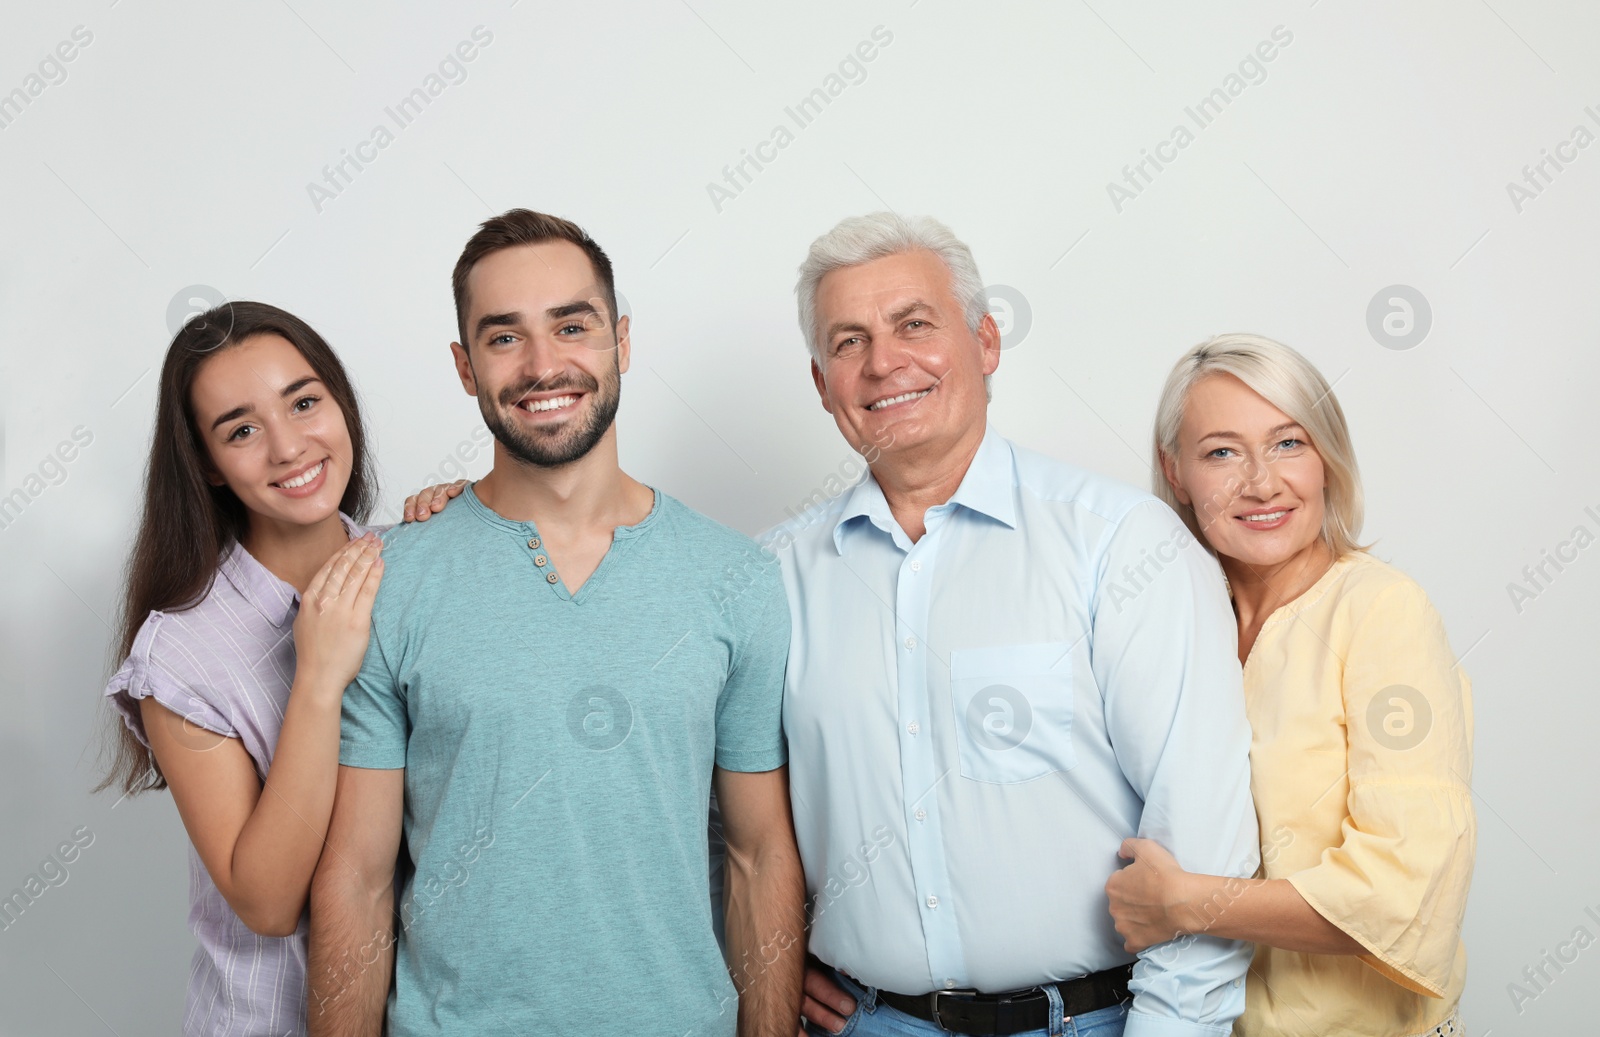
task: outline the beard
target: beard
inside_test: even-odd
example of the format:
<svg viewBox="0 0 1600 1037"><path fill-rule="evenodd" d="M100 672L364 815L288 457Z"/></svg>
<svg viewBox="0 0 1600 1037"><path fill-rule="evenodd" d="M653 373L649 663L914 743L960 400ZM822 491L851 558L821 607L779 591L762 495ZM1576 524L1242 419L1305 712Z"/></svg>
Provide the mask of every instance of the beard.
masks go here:
<svg viewBox="0 0 1600 1037"><path fill-rule="evenodd" d="M498 393L493 403L485 393L479 396L480 411L487 426L498 442L520 463L539 468L558 468L575 462L588 454L613 424L620 402L620 372L615 364L608 376L598 381L583 373L565 374L551 381L529 381L510 386ZM507 413L531 392L563 389L586 392L590 402L586 413L548 430L523 426Z"/></svg>

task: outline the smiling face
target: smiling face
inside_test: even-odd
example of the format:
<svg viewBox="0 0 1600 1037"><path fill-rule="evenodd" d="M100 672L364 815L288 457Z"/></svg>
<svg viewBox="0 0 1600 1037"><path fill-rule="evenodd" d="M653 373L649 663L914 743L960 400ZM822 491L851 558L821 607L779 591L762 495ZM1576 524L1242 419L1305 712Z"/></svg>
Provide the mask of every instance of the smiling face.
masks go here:
<svg viewBox="0 0 1600 1037"><path fill-rule="evenodd" d="M308 361L285 337L265 332L224 347L198 367L189 393L195 431L209 459L213 484L227 486L247 508L252 526L263 520L293 526L312 526L335 514L349 482L352 463L352 443L344 415Z"/></svg>
<svg viewBox="0 0 1600 1037"><path fill-rule="evenodd" d="M571 242L559 240L498 250L477 261L468 275L464 326L471 342L452 344L458 372L466 392L477 397L486 424L509 454L526 464L548 468L569 464L587 455L612 429L620 398L620 376L629 366L628 318L613 323L605 297L586 253Z"/></svg>
<svg viewBox="0 0 1600 1037"><path fill-rule="evenodd" d="M918 249L831 271L821 278L816 297L817 324L821 335L821 363L813 363L813 376L823 404L851 446L863 452L876 451L892 465L897 457L952 454L963 440L982 438L988 401L983 378L998 369L1000 337L992 317L985 315L976 332L968 329L963 302L953 295L949 270L936 254Z"/></svg>
<svg viewBox="0 0 1600 1037"><path fill-rule="evenodd" d="M1175 456L1162 455L1164 473L1180 502L1193 507L1204 536L1218 555L1258 570L1276 568L1321 550L1326 480L1323 461L1300 425L1231 374L1210 374L1192 385L1185 404Z"/></svg>

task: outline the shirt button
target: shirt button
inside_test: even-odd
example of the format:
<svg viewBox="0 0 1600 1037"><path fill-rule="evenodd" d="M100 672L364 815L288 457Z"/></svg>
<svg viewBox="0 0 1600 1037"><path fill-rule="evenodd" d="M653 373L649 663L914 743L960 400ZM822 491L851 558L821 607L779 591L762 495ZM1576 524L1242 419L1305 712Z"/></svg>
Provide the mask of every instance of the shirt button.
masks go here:
<svg viewBox="0 0 1600 1037"><path fill-rule="evenodd" d="M907 637L904 642L905 647L909 650L915 649L917 642L916 637Z"/></svg>
<svg viewBox="0 0 1600 1037"><path fill-rule="evenodd" d="M920 572L923 563L919 560L914 560L910 562L910 569L914 572Z"/></svg>
<svg viewBox="0 0 1600 1037"><path fill-rule="evenodd" d="M914 813L914 818L920 822L925 821L927 815L926 810L922 808L918 808Z"/></svg>
<svg viewBox="0 0 1600 1037"><path fill-rule="evenodd" d="M539 567L544 567L547 563L547 558L543 555L537 555L534 560L534 564Z"/></svg>
<svg viewBox="0 0 1600 1037"><path fill-rule="evenodd" d="M943 986L947 989L954 989L956 986L956 981L953 979L946 979Z"/></svg>
<svg viewBox="0 0 1600 1037"><path fill-rule="evenodd" d="M910 734L914 735L918 734L920 727L919 722L913 721L907 725L907 729Z"/></svg>
<svg viewBox="0 0 1600 1037"><path fill-rule="evenodd" d="M546 574L547 583L554 584L559 581L556 573L552 571Z"/></svg>
<svg viewBox="0 0 1600 1037"><path fill-rule="evenodd" d="M939 904L939 898L935 895L929 895L926 900L927 906L931 909L936 909Z"/></svg>
<svg viewBox="0 0 1600 1037"><path fill-rule="evenodd" d="M537 537L528 539L527 543L529 548L537 550L541 545L541 540Z"/></svg>

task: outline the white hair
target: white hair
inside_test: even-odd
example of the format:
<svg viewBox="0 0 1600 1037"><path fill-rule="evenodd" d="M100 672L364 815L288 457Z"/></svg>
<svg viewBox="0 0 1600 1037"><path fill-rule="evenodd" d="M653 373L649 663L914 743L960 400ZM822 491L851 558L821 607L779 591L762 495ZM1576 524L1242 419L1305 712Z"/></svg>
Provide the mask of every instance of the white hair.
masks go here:
<svg viewBox="0 0 1600 1037"><path fill-rule="evenodd" d="M1179 434L1189 394L1196 383L1213 374L1231 375L1302 427L1325 467L1325 505L1322 537L1337 557L1366 548L1356 542L1363 522L1363 490L1346 419L1331 386L1313 364L1293 348L1263 336L1235 333L1216 336L1188 350L1175 364L1161 394L1153 435L1153 492L1178 513L1198 539L1209 548L1193 506L1181 504L1163 473L1163 457L1176 458Z"/></svg>
<svg viewBox="0 0 1600 1037"><path fill-rule="evenodd" d="M816 311L818 285L826 274L838 268L858 265L892 255L921 250L935 254L949 270L952 295L962 302L968 331L975 333L988 310L985 287L970 249L943 224L930 216L905 216L892 212L879 212L844 219L813 242L801 267L796 288L800 326L813 360L822 365L822 349Z"/></svg>

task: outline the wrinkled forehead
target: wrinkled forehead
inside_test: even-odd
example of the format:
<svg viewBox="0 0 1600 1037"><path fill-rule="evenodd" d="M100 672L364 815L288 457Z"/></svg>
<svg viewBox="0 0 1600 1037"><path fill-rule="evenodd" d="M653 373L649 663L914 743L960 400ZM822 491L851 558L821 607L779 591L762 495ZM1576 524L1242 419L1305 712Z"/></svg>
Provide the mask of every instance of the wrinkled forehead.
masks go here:
<svg viewBox="0 0 1600 1037"><path fill-rule="evenodd" d="M952 293L951 274L944 262L931 252L918 250L887 256L861 264L836 268L824 275L818 285L817 304L819 323L824 327L841 320L883 319L903 313L918 304L936 312L962 309Z"/></svg>

